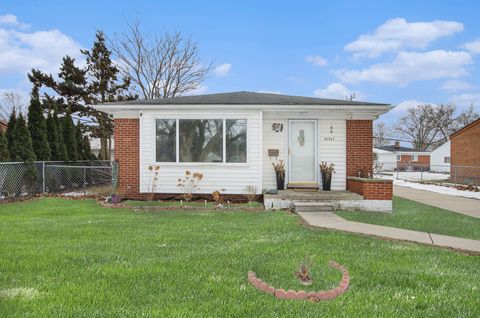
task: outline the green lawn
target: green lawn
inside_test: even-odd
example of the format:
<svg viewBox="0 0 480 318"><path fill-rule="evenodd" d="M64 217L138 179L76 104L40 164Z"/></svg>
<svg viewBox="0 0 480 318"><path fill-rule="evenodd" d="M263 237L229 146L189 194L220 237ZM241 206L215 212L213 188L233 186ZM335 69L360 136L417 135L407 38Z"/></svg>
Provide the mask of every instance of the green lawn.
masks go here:
<svg viewBox="0 0 480 318"><path fill-rule="evenodd" d="M215 208L214 203L210 201L204 202L189 202L176 200L164 201L142 201L129 200L121 203L130 206L147 207L151 206L172 207L182 207L184 206L188 207L211 208ZM256 202L249 203L231 203L230 208L240 207L247 208L254 208L256 209L263 208L263 204ZM223 203L225 210L228 206L228 202Z"/></svg>
<svg viewBox="0 0 480 318"><path fill-rule="evenodd" d="M282 212L136 212L129 210L100 208L93 200L70 200L50 198L0 206L0 317L280 317L480 317L480 257L465 255L443 249L408 243L394 242L331 231L307 229L299 225L299 217ZM351 289L333 301L316 303L277 300L256 290L248 284L246 277L249 269L276 287L304 289L295 279L293 273L307 254L313 261L314 284L306 290L329 288L339 281L341 274L326 267L327 260L334 260L348 267L351 277ZM15 288L25 288L29 297L12 295Z"/></svg>
<svg viewBox="0 0 480 318"><path fill-rule="evenodd" d="M445 210L398 197L394 197L393 204L393 213L371 212L353 212L339 211L335 213L348 220L408 229L460 237L475 239L480 240L480 219Z"/></svg>

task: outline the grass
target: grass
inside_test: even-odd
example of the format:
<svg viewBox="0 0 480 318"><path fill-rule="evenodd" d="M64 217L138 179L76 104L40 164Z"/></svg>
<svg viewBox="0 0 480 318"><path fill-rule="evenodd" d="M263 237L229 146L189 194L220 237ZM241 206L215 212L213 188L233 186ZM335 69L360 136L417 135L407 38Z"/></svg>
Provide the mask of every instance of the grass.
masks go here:
<svg viewBox="0 0 480 318"><path fill-rule="evenodd" d="M480 219L416 202L398 197L394 197L393 204L393 213L371 212L366 213L362 212L339 211L335 213L348 220L366 223L389 226L427 232L480 240Z"/></svg>
<svg viewBox="0 0 480 318"><path fill-rule="evenodd" d="M215 208L214 203L209 201L205 202L189 202L176 200L166 201L142 201L129 200L122 203L129 206L136 206L140 207L145 206L152 206L175 207L179 207L186 206L190 207L209 208ZM229 208L235 209L235 207L243 207L247 208L249 207L257 209L259 208L263 208L263 204L256 202L252 202L250 203L231 203ZM227 206L228 204L226 201L223 206Z"/></svg>
<svg viewBox="0 0 480 318"><path fill-rule="evenodd" d="M92 200L72 200L46 198L0 206L0 317L205 317L480 317L480 257L469 256L438 248L406 243L388 241L331 231L315 230L300 226L298 217L284 212L134 212L130 210L101 208ZM340 280L340 273L327 267L327 260L334 260L348 267L351 277L351 287L345 294L332 301L316 303L279 300L258 291L248 284L246 277L248 270L253 270L260 277L277 287L313 290L334 286ZM293 275L307 254L313 262L314 284L308 288L299 284Z"/></svg>

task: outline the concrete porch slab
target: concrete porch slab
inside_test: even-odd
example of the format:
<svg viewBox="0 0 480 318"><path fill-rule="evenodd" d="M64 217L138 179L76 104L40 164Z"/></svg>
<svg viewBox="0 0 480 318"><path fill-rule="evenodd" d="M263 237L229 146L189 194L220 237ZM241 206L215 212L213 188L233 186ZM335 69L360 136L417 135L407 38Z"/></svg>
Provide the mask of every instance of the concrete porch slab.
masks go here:
<svg viewBox="0 0 480 318"><path fill-rule="evenodd" d="M323 190L315 191L308 191L292 190L280 190L277 195L265 194L263 198L272 199L290 200L303 201L314 201L337 200L363 200L363 196L353 192L347 191L321 191Z"/></svg>
<svg viewBox="0 0 480 318"><path fill-rule="evenodd" d="M319 202L322 205L330 205L333 210L359 210L385 212L392 212L392 200L364 200L363 195L348 191L310 191L288 190L283 190L278 192L278 194L264 194L264 201L265 209L277 210L290 208L292 204L312 203L312 206Z"/></svg>

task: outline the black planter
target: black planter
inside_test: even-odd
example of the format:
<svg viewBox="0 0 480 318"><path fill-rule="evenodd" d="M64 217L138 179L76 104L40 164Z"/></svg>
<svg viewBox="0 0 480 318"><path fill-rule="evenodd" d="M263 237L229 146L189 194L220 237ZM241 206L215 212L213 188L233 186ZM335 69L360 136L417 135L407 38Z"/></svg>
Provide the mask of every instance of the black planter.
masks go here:
<svg viewBox="0 0 480 318"><path fill-rule="evenodd" d="M321 174L322 178L322 190L326 191L330 191L331 189L331 178L332 176L333 175L322 172Z"/></svg>
<svg viewBox="0 0 480 318"><path fill-rule="evenodd" d="M277 175L276 179L277 185L277 190L284 190L285 184L285 179L280 177Z"/></svg>

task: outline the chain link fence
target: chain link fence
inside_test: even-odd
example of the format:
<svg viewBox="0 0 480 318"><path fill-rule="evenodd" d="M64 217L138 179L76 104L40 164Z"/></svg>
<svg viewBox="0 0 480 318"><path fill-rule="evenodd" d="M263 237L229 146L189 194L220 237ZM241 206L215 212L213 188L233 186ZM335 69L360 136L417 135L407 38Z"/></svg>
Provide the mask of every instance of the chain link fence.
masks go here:
<svg viewBox="0 0 480 318"><path fill-rule="evenodd" d="M116 183L116 164L109 161L86 161L66 162L44 161L38 161L33 163L13 162L8 162L0 163L0 200L13 200L30 196L41 193L62 193L67 195L76 196L86 195L95 188L104 187L110 187Z"/></svg>
<svg viewBox="0 0 480 318"><path fill-rule="evenodd" d="M448 183L458 185L480 185L480 166L471 166L449 165L448 164L442 165L417 164L411 163L397 163L394 165L388 165L376 164L374 168L374 172L378 177L393 179L416 182L443 183Z"/></svg>

